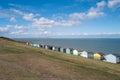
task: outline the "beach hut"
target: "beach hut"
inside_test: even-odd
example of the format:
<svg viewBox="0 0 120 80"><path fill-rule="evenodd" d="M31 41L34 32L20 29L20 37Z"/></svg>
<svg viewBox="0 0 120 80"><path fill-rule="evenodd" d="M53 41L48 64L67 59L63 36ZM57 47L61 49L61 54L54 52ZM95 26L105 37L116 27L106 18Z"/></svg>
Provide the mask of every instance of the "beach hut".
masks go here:
<svg viewBox="0 0 120 80"><path fill-rule="evenodd" d="M78 56L79 54L78 50L74 49L70 49L70 53L74 55Z"/></svg>
<svg viewBox="0 0 120 80"><path fill-rule="evenodd" d="M52 46L48 45L47 48L48 46L48 50L52 50Z"/></svg>
<svg viewBox="0 0 120 80"><path fill-rule="evenodd" d="M49 49L49 45L44 45L45 50L46 49Z"/></svg>
<svg viewBox="0 0 120 80"><path fill-rule="evenodd" d="M68 48L66 48L66 53L69 54L70 54L70 49Z"/></svg>
<svg viewBox="0 0 120 80"><path fill-rule="evenodd" d="M40 44L30 44L30 46L36 47L40 47Z"/></svg>
<svg viewBox="0 0 120 80"><path fill-rule="evenodd" d="M55 48L55 52L56 51L60 52L60 47L56 46Z"/></svg>
<svg viewBox="0 0 120 80"><path fill-rule="evenodd" d="M88 52L87 51L83 51L82 53L81 51L81 56L87 58L88 58Z"/></svg>
<svg viewBox="0 0 120 80"><path fill-rule="evenodd" d="M66 48L63 48L63 52L66 53Z"/></svg>
<svg viewBox="0 0 120 80"><path fill-rule="evenodd" d="M61 46L60 48L60 52L63 52L63 48Z"/></svg>
<svg viewBox="0 0 120 80"><path fill-rule="evenodd" d="M52 50L56 51L55 50L55 46L52 46Z"/></svg>
<svg viewBox="0 0 120 80"><path fill-rule="evenodd" d="M100 52L101 53L96 53L92 56L94 56L94 59L101 60L105 59L104 58L104 54Z"/></svg>
<svg viewBox="0 0 120 80"><path fill-rule="evenodd" d="M120 61L120 55L116 54L107 54L103 57L105 57L105 61L108 62L115 63L119 63Z"/></svg>
<svg viewBox="0 0 120 80"><path fill-rule="evenodd" d="M88 58L94 58L94 53L92 52L88 52Z"/></svg>
<svg viewBox="0 0 120 80"><path fill-rule="evenodd" d="M40 44L40 48L44 48L44 45L42 44Z"/></svg>
<svg viewBox="0 0 120 80"><path fill-rule="evenodd" d="M30 45L30 43L28 42L26 42L26 45Z"/></svg>

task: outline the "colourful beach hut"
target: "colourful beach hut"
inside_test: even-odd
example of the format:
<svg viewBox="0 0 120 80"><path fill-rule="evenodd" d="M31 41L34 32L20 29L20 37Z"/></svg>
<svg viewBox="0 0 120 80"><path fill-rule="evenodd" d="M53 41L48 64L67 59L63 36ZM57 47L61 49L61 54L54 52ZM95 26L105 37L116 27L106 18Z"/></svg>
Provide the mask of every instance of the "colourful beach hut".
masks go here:
<svg viewBox="0 0 120 80"><path fill-rule="evenodd" d="M48 45L44 45L44 48L47 49L48 49Z"/></svg>
<svg viewBox="0 0 120 80"><path fill-rule="evenodd" d="M94 56L94 59L101 60L105 59L104 58L104 54L100 52L101 53L96 53L92 56Z"/></svg>
<svg viewBox="0 0 120 80"><path fill-rule="evenodd" d="M52 46L52 50L56 51L55 50L55 46Z"/></svg>
<svg viewBox="0 0 120 80"><path fill-rule="evenodd" d="M105 57L105 61L108 62L115 63L119 63L120 61L120 55L116 54L107 54L103 57Z"/></svg>
<svg viewBox="0 0 120 80"><path fill-rule="evenodd" d="M60 52L60 47L56 46L55 48L55 52L56 51Z"/></svg>
<svg viewBox="0 0 120 80"><path fill-rule="evenodd" d="M66 53L69 54L70 54L70 49L68 48L66 48Z"/></svg>
<svg viewBox="0 0 120 80"><path fill-rule="evenodd" d="M92 52L88 52L88 58L92 58L93 60L94 56L94 53Z"/></svg>
<svg viewBox="0 0 120 80"><path fill-rule="evenodd" d="M30 43L28 42L26 42L26 45L30 45Z"/></svg>
<svg viewBox="0 0 120 80"><path fill-rule="evenodd" d="M60 52L63 52L63 48L61 46L60 48Z"/></svg>
<svg viewBox="0 0 120 80"><path fill-rule="evenodd" d="M66 53L66 48L63 48L63 52Z"/></svg>
<svg viewBox="0 0 120 80"><path fill-rule="evenodd" d="M40 48L44 48L44 45L42 44L40 44Z"/></svg>
<svg viewBox="0 0 120 80"><path fill-rule="evenodd" d="M71 48L70 51L71 54L78 56L79 54L78 50L74 49Z"/></svg>
<svg viewBox="0 0 120 80"><path fill-rule="evenodd" d="M40 44L30 44L30 46L36 47L40 47Z"/></svg>
<svg viewBox="0 0 120 80"><path fill-rule="evenodd" d="M83 51L82 53L81 51L81 56L87 58L88 58L88 52L87 51Z"/></svg>
<svg viewBox="0 0 120 80"><path fill-rule="evenodd" d="M52 50L52 46L48 45L47 48L48 46L48 50Z"/></svg>

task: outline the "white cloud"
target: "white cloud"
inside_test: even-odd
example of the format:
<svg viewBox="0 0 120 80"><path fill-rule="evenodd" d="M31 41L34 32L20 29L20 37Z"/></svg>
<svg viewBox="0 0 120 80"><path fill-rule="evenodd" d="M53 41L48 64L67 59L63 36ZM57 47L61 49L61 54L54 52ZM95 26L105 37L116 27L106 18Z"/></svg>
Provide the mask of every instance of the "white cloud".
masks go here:
<svg viewBox="0 0 120 80"><path fill-rule="evenodd" d="M9 17L14 16L13 12L11 10L2 8L1 6L0 9L0 18L11 18Z"/></svg>
<svg viewBox="0 0 120 80"><path fill-rule="evenodd" d="M10 34L15 35L16 34L17 35L26 34L27 30L26 26L13 25L7 25L4 27L0 27L0 33L3 34Z"/></svg>
<svg viewBox="0 0 120 80"><path fill-rule="evenodd" d="M34 19L34 17L38 16L33 14L34 13L28 13L30 14L25 14L23 15L23 19L30 21L33 21Z"/></svg>
<svg viewBox="0 0 120 80"><path fill-rule="evenodd" d="M75 26L81 24L81 22L80 21L69 19L71 20L63 20L59 22L56 22L55 26L66 27L70 27Z"/></svg>
<svg viewBox="0 0 120 80"><path fill-rule="evenodd" d="M44 31L43 34L48 35L50 35L52 33L48 31Z"/></svg>
<svg viewBox="0 0 120 80"><path fill-rule="evenodd" d="M69 15L70 19L75 20L84 20L86 16L86 14L84 13L74 13Z"/></svg>
<svg viewBox="0 0 120 80"><path fill-rule="evenodd" d="M96 5L96 7L91 7L87 12L77 13L70 14L69 17L74 20L78 20L91 19L97 18L105 15L104 11L103 13L102 11L106 4L106 2L105 1L100 1L102 2L98 2Z"/></svg>
<svg viewBox="0 0 120 80"><path fill-rule="evenodd" d="M10 30L10 26L8 25L5 27L0 27L0 33L5 33L9 31Z"/></svg>
<svg viewBox="0 0 120 80"><path fill-rule="evenodd" d="M45 28L49 28L54 26L55 25L55 21L53 20L48 19L43 17L42 17L38 19L37 19L32 23L32 27L40 28L44 29Z"/></svg>
<svg viewBox="0 0 120 80"><path fill-rule="evenodd" d="M27 13L25 13L19 10L13 9L11 9L12 11L22 16L23 19L27 21L33 21L36 16L39 16L39 14Z"/></svg>
<svg viewBox="0 0 120 80"><path fill-rule="evenodd" d="M106 4L106 2L104 1L100 1L102 2L99 2L95 5L97 5L96 9L95 7L91 7L86 15L88 19L89 18L95 18L100 17L105 15L105 13L101 10L103 10Z"/></svg>
<svg viewBox="0 0 120 80"><path fill-rule="evenodd" d="M25 14L21 11L16 9L12 9L10 10L20 15L24 15Z"/></svg>
<svg viewBox="0 0 120 80"><path fill-rule="evenodd" d="M10 20L12 22L16 22L17 21L15 17L11 17Z"/></svg>
<svg viewBox="0 0 120 80"><path fill-rule="evenodd" d="M87 18L92 18L92 19L100 17L105 15L105 13L96 8L91 8L86 15Z"/></svg>
<svg viewBox="0 0 120 80"><path fill-rule="evenodd" d="M26 33L24 30L19 30L17 31L10 32L10 34L15 35L27 34Z"/></svg>
<svg viewBox="0 0 120 80"><path fill-rule="evenodd" d="M99 2L97 4L97 8L102 8L106 6L106 2L104 1Z"/></svg>
<svg viewBox="0 0 120 80"><path fill-rule="evenodd" d="M120 5L120 0L108 0L108 7L111 8L116 7L114 6Z"/></svg>

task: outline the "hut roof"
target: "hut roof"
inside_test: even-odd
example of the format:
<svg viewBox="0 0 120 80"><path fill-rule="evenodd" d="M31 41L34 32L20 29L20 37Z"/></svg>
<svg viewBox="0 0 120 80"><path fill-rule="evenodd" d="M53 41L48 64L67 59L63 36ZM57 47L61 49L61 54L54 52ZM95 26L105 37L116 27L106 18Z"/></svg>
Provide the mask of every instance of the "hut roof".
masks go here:
<svg viewBox="0 0 120 80"><path fill-rule="evenodd" d="M100 52L95 53L93 54L97 54L104 55L104 53Z"/></svg>
<svg viewBox="0 0 120 80"><path fill-rule="evenodd" d="M120 57L120 54L112 53L114 54L111 54L112 55L117 56L115 57ZM108 55L110 55L110 54L106 54L105 56Z"/></svg>

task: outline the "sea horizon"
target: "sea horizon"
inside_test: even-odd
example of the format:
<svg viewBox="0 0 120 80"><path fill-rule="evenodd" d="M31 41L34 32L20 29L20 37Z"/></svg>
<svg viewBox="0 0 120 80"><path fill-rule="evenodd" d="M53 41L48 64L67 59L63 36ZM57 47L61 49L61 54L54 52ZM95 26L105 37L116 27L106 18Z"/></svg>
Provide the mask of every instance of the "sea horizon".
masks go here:
<svg viewBox="0 0 120 80"><path fill-rule="evenodd" d="M24 42L28 42L36 44L41 44L50 45L59 46L65 48L73 48L78 50L81 51L86 50L84 51L97 52L101 52L105 54L113 53L120 54L120 48L119 50L120 44L120 38L14 38L14 40L22 41Z"/></svg>

